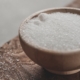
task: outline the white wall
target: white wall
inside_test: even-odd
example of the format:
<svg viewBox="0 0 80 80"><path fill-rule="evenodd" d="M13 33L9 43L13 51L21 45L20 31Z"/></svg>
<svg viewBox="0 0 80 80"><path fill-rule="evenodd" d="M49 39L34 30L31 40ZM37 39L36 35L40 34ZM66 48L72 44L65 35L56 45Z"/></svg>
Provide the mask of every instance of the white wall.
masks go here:
<svg viewBox="0 0 80 80"><path fill-rule="evenodd" d="M74 0L0 0L0 46L6 42L7 41L13 38L18 34L18 30L19 26L24 19L29 15L39 10L47 8L55 7L59 7L64 6L72 2Z"/></svg>

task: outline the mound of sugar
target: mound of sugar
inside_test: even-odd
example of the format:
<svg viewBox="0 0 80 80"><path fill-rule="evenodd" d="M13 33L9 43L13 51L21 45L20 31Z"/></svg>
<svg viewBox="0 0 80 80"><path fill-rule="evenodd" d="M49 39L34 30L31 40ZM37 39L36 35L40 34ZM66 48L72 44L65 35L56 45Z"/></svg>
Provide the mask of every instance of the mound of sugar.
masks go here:
<svg viewBox="0 0 80 80"><path fill-rule="evenodd" d="M40 13L37 17L32 19L26 23L24 25L20 30L21 35L23 39L27 42L34 44L34 46L46 49L52 50L65 51L69 51L73 50L80 49L80 15L71 13L67 13L57 12L55 13L48 14L44 13Z"/></svg>

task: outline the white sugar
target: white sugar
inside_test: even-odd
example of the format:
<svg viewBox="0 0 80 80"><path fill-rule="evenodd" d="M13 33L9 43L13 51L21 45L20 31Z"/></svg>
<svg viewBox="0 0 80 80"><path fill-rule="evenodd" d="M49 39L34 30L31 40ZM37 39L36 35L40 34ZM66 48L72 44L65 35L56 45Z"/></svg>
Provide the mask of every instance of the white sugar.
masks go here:
<svg viewBox="0 0 80 80"><path fill-rule="evenodd" d="M42 13L38 15L38 17L32 19L26 23L24 25L21 29L20 31L22 38L26 41L35 45L35 46L51 50L66 51L74 50L79 49L80 49L80 15L70 13L66 13L56 12L57 13L45 14L47 13Z"/></svg>

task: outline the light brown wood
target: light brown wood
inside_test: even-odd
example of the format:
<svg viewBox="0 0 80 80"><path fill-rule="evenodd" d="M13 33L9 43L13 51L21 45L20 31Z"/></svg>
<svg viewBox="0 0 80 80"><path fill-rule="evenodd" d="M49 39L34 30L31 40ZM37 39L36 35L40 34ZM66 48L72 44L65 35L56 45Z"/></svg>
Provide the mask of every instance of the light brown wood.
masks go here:
<svg viewBox="0 0 80 80"><path fill-rule="evenodd" d="M26 18L22 23L20 27L19 33L19 37L21 45L24 51L29 57L29 58L38 64L43 67L47 70L53 73L60 74L64 74L64 75L77 73L78 72L80 71L80 49L72 51L66 51L62 52L58 51L45 49L35 46L35 44L33 43L29 43L28 37L26 41L25 40L22 35L23 34L21 34L24 28L24 24L34 17L41 13L49 13L62 12L67 13L67 12L71 13L75 14L73 13L80 15L80 9L67 7L62 7L60 8L52 8L44 10L39 11Z"/></svg>
<svg viewBox="0 0 80 80"><path fill-rule="evenodd" d="M23 51L20 45L19 41L18 36L17 37L4 44L1 48L0 46L0 80L80 80L80 72L72 75L66 75L68 76L60 75L52 74L48 72L38 65L36 64L27 57ZM73 2L70 6L69 4L70 8L71 6L76 7L80 7L80 0L76 0L74 4Z"/></svg>

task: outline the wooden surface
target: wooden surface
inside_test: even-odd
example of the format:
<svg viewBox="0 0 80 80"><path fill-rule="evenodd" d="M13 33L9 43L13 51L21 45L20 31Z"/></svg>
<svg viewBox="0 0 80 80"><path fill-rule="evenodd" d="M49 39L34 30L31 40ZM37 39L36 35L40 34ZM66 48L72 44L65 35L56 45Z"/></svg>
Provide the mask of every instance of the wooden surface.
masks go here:
<svg viewBox="0 0 80 80"><path fill-rule="evenodd" d="M17 35L17 37L6 43L1 47L0 48L0 80L80 80L80 72L72 75L65 75L67 76L63 75L58 75L47 72L47 71L38 65L36 64L27 57L27 56L23 51L20 45L20 43L18 37ZM80 5L80 0L77 0L73 2L73 3L67 6L71 7L78 7L79 9Z"/></svg>

